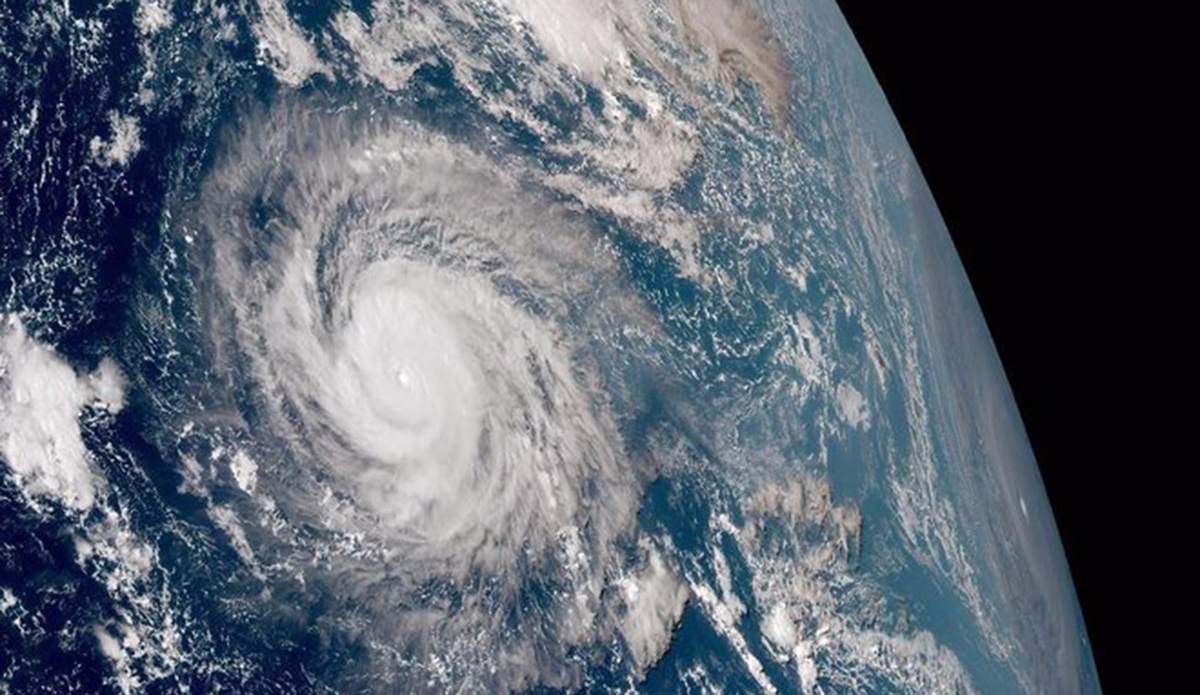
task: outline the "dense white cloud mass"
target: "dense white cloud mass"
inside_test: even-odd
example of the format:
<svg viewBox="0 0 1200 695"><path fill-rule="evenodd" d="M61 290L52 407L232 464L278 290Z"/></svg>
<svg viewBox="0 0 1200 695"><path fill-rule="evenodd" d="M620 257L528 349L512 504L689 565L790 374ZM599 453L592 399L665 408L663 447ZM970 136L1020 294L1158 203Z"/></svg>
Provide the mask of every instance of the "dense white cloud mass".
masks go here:
<svg viewBox="0 0 1200 695"><path fill-rule="evenodd" d="M92 507L103 481L92 469L78 421L81 410L88 404L117 413L124 406L124 378L114 363L106 359L91 375L80 375L53 351L28 335L20 317L5 316L0 331L0 453L23 489L31 495L51 498L74 510L85 511Z"/></svg>

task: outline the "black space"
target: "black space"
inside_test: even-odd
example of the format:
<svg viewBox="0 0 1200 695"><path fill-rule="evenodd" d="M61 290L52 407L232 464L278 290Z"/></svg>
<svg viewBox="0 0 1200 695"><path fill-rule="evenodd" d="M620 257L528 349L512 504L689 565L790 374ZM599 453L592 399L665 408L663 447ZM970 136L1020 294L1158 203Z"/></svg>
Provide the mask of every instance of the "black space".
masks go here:
<svg viewBox="0 0 1200 695"><path fill-rule="evenodd" d="M957 246L1004 364L1047 487L1084 614L1103 688L1108 692L1132 691L1133 669L1145 669L1146 631L1135 628L1152 609L1138 593L1149 590L1144 558L1155 554L1141 539L1155 536L1142 519L1154 516L1151 498L1137 481L1139 467L1154 464L1140 448L1146 432L1135 424L1137 403L1128 384L1143 370L1129 325L1133 279L1141 277L1135 249L1144 231L1129 223L1122 194L1111 179L1127 175L1116 160L1130 125L1120 123L1121 103L1129 98L1129 85L1116 67L1117 55L1080 13L1064 6L925 1L902 3L838 0L909 141Z"/></svg>

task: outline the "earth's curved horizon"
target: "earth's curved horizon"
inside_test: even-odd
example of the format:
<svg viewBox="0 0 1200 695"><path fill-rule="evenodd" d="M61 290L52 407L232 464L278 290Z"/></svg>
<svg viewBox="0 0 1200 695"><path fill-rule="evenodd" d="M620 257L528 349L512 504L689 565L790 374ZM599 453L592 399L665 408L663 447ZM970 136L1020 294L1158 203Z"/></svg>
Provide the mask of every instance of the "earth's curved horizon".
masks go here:
<svg viewBox="0 0 1200 695"><path fill-rule="evenodd" d="M833 0L303 1L141 0L0 8L0 692L503 692L1100 693L1079 604L1038 468L986 323L931 193L874 76Z"/></svg>

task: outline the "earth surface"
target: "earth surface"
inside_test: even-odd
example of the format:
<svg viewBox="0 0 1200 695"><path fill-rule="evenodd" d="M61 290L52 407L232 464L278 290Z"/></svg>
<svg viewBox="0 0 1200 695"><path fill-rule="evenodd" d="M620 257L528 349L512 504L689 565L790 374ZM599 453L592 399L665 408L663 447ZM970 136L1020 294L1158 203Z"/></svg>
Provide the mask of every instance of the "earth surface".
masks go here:
<svg viewBox="0 0 1200 695"><path fill-rule="evenodd" d="M530 692L1099 693L1084 624L1037 467L983 318L927 186L866 62L832 0L339 0L166 0L0 1L0 692Z"/></svg>

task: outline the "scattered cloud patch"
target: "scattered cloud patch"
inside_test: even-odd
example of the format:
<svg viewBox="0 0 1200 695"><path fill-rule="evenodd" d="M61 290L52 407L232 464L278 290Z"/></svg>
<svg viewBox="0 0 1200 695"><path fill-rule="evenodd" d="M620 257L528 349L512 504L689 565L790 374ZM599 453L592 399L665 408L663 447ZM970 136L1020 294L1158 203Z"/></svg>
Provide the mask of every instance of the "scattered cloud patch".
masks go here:
<svg viewBox="0 0 1200 695"><path fill-rule="evenodd" d="M138 6L135 16L135 23L141 33L145 35L151 35L169 27L174 23L170 8L170 0L143 0Z"/></svg>
<svg viewBox="0 0 1200 695"><path fill-rule="evenodd" d="M103 167L126 166L142 148L142 144L139 123L136 117L129 115L123 115L114 110L109 112L110 137L106 140L98 136L93 137L89 144L90 153Z"/></svg>

